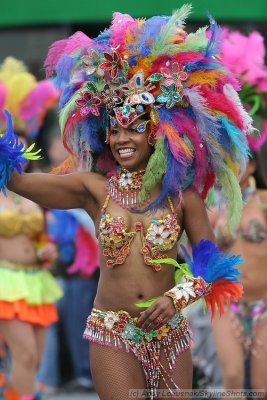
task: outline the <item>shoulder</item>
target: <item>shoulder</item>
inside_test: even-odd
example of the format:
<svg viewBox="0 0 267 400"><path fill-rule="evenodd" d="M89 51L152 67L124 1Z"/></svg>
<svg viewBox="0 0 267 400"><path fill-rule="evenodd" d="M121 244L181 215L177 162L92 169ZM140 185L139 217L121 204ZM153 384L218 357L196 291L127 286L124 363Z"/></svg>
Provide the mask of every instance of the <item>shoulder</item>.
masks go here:
<svg viewBox="0 0 267 400"><path fill-rule="evenodd" d="M183 203L182 201L183 209L185 210L193 208L196 206L205 208L205 205L203 200L200 196L195 189L187 189L183 194Z"/></svg>
<svg viewBox="0 0 267 400"><path fill-rule="evenodd" d="M80 179L82 181L85 186L91 186L96 184L99 185L107 185L108 180L107 177L104 176L98 173L90 172L78 172L77 174L76 172L78 179Z"/></svg>

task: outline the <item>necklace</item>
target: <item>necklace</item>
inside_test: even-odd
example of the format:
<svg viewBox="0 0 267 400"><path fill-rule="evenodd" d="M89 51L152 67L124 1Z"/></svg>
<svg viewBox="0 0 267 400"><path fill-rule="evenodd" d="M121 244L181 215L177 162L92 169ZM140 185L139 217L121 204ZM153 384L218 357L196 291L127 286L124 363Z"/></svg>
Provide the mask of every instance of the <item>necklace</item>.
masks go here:
<svg viewBox="0 0 267 400"><path fill-rule="evenodd" d="M124 208L129 209L135 209L142 205L138 201L138 194L140 193L142 185L142 179L145 173L145 170L140 171L136 172L130 172L122 168L118 173L114 175L109 179L108 186L108 192L113 200Z"/></svg>

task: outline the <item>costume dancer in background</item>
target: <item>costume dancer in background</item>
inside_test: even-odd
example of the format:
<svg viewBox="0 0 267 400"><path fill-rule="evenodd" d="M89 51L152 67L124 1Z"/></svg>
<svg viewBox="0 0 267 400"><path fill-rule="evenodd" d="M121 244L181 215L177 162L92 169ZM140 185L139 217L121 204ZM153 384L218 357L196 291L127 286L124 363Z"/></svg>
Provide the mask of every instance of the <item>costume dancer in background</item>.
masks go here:
<svg viewBox="0 0 267 400"><path fill-rule="evenodd" d="M250 383L251 389L264 389L267 393L267 369L266 358L267 344L267 218L266 212L267 202L267 178L260 149L267 137L267 68L264 64L265 51L263 38L260 33L255 31L246 36L237 31L225 31L225 36L222 46L222 61L239 78L242 85L240 95L255 121L255 125L259 130L259 137L248 137L252 156L247 165L246 171L240 183L244 205L239 225L234 232L230 232L225 226L227 208L222 198L218 205L210 214L215 233L218 246L224 251L231 250L240 254L244 260L241 278L244 288L244 294L238 303L231 303L224 316L214 320L213 328L218 357L221 364L224 388L229 389L239 389L244 387L244 361L249 358L250 366Z"/></svg>
<svg viewBox="0 0 267 400"><path fill-rule="evenodd" d="M31 201L15 193L7 191L6 196L1 193L0 200L0 332L3 336L11 354L11 370L7 386L1 386L1 398L14 400L22 398L26 400L35 399L34 394L35 376L42 354L47 326L57 320L57 314L54 303L61 295L61 290L48 270L49 266L57 256L57 250L55 245L49 241L45 227L44 214L41 208ZM13 115L15 131L20 135L19 139L27 149L27 140L35 137L47 111L57 100L58 94L51 82L47 81L38 82L21 61L8 56L0 67L0 101L1 105L0 124L0 132L4 132L6 128L5 119L2 109L7 107Z"/></svg>

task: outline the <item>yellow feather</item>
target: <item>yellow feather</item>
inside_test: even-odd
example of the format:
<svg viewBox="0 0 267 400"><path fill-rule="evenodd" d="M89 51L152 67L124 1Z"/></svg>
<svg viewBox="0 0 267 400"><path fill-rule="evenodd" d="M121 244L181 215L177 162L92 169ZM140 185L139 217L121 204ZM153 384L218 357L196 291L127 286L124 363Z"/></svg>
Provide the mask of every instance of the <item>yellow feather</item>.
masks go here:
<svg viewBox="0 0 267 400"><path fill-rule="evenodd" d="M223 78L224 73L217 70L207 71L209 70L198 70L200 71L195 71L189 74L189 77L185 84L185 86L198 85L204 85L206 84L212 87L213 87L217 84L219 79L221 79L222 76Z"/></svg>

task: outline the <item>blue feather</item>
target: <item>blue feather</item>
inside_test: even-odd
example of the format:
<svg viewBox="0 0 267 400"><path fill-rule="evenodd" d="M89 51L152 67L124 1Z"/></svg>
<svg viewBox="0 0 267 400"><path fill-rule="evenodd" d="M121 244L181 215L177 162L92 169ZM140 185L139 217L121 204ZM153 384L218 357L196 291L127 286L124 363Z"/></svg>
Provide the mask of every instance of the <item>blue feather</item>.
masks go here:
<svg viewBox="0 0 267 400"><path fill-rule="evenodd" d="M75 255L75 239L79 224L75 217L67 210L52 209L50 212L53 216L52 222L48 222L47 227L47 231L50 237L56 242L58 246L59 256L59 260L66 263L70 264L73 260ZM64 232L64 235L61 233Z"/></svg>
<svg viewBox="0 0 267 400"><path fill-rule="evenodd" d="M0 189L6 196L6 188L7 184L13 173L15 169L21 174L23 170L21 165L27 163L27 161L23 156L26 150L23 143L19 141L18 135L15 135L13 128L11 114L6 110L4 110L7 122L7 127L6 131L4 135L0 136Z"/></svg>
<svg viewBox="0 0 267 400"><path fill-rule="evenodd" d="M132 43L127 46L131 53L128 60L130 66L136 65L138 57L147 57L151 52L151 48L156 39L159 34L162 27L169 21L170 17L162 16L154 16L144 22L140 28L135 30L135 36L136 42Z"/></svg>
<svg viewBox="0 0 267 400"><path fill-rule="evenodd" d="M101 45L105 44L108 45L109 43L109 39L111 36L111 31L110 29L106 29L102 32L100 32L100 33L97 37L93 39L95 42Z"/></svg>
<svg viewBox="0 0 267 400"><path fill-rule="evenodd" d="M239 255L229 255L231 254L230 250L228 253L224 253L212 242L208 240L201 240L198 244L192 246L192 258L188 253L184 245L181 246L185 260L189 266L190 270L195 277L201 276L206 282L211 283L219 279L225 279L233 281L240 282L239 278L236 276L242 273L235 267L235 266L244 262Z"/></svg>
<svg viewBox="0 0 267 400"><path fill-rule="evenodd" d="M222 30L221 28L216 22L212 16L209 17L210 23L210 30L211 34L206 46L205 53L204 53L206 57L210 58L221 53L220 46L221 46L222 34Z"/></svg>
<svg viewBox="0 0 267 400"><path fill-rule="evenodd" d="M210 59L206 60L205 59L203 60L199 60L195 62L188 62L186 65L185 70L188 72L193 72L195 69L196 71L203 70L207 70L222 69L222 65L217 62L214 59L212 63Z"/></svg>
<svg viewBox="0 0 267 400"><path fill-rule="evenodd" d="M247 141L245 136L241 130L239 128L226 118L222 116L221 118L220 116L220 121L224 131L225 132L227 133L232 145L232 147L233 145L244 158L248 157L249 151L249 149Z"/></svg>
<svg viewBox="0 0 267 400"><path fill-rule="evenodd" d="M101 119L91 116L86 119L86 120L81 126L80 132L81 136L81 138L84 138L85 142L90 144L90 148L91 147L93 152L101 153L104 149L104 141L100 134L100 132L102 129L102 123Z"/></svg>
<svg viewBox="0 0 267 400"><path fill-rule="evenodd" d="M56 86L56 88L61 89L65 84L69 82L71 74L73 70L73 68L76 62L76 59L68 55L64 54L60 59L57 65L56 66L56 76L54 81Z"/></svg>

